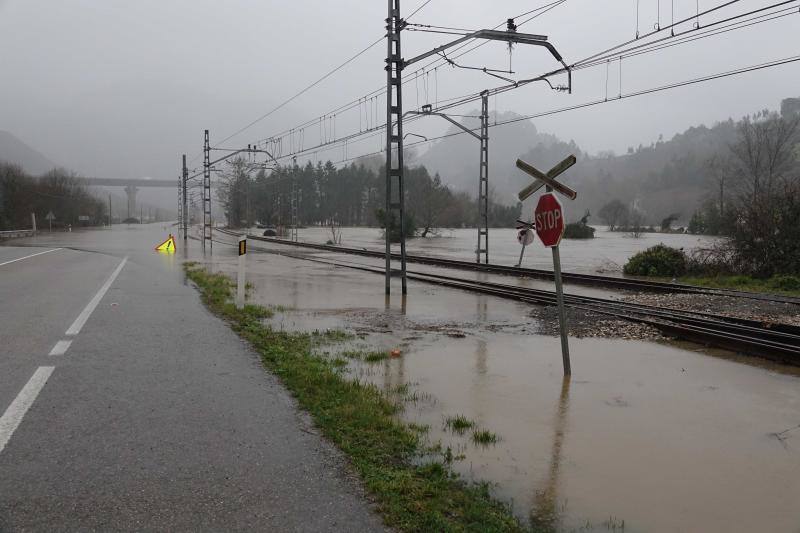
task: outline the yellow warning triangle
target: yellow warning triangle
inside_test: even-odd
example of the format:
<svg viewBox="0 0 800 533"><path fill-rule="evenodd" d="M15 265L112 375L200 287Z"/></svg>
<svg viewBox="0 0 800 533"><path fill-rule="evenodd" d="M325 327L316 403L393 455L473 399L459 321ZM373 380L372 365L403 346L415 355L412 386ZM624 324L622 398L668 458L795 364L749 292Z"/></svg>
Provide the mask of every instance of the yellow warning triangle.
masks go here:
<svg viewBox="0 0 800 533"><path fill-rule="evenodd" d="M170 253L174 253L176 249L174 238L170 233L169 237L155 248L156 251Z"/></svg>

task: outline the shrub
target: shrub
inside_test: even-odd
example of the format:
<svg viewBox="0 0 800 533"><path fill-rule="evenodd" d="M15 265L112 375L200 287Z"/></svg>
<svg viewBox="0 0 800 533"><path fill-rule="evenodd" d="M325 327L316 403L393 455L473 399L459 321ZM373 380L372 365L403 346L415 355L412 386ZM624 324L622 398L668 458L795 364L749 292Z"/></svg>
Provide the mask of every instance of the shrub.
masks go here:
<svg viewBox="0 0 800 533"><path fill-rule="evenodd" d="M563 238L570 239L589 239L594 238L595 229L580 222L576 222L567 224L564 231Z"/></svg>
<svg viewBox="0 0 800 533"><path fill-rule="evenodd" d="M683 275L686 271L686 257L683 251L678 249L672 248L663 244L659 244L636 254L630 258L623 268L624 274L646 276L659 276L663 277L672 276L674 277Z"/></svg>
<svg viewBox="0 0 800 533"><path fill-rule="evenodd" d="M786 275L778 275L780 276L775 276L770 280L769 285L774 289L790 291L796 291L800 290L800 278L796 276Z"/></svg>

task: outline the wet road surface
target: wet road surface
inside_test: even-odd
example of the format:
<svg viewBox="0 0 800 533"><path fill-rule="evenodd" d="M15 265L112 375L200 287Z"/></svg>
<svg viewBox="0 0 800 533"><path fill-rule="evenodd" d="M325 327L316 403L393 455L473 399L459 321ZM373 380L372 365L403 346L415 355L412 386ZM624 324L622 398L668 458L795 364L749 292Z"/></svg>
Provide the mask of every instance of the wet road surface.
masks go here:
<svg viewBox="0 0 800 533"><path fill-rule="evenodd" d="M339 453L319 436L276 379L264 371L256 354L200 304L197 292L184 281L180 260L197 252L183 250L169 257L151 251L169 230L159 225L45 235L0 247L0 465L0 531L17 530L381 530L381 521L365 500Z"/></svg>

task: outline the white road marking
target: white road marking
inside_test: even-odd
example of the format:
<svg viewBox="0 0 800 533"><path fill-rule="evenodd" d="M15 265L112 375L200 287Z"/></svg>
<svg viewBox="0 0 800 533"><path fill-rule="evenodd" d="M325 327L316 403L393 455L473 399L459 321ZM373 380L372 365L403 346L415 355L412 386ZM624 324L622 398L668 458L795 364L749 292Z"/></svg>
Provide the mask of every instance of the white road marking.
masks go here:
<svg viewBox="0 0 800 533"><path fill-rule="evenodd" d="M35 400L55 368L51 366L39 367L11 404L0 418L0 452L2 452L13 434L21 422L24 416Z"/></svg>
<svg viewBox="0 0 800 533"><path fill-rule="evenodd" d="M87 305L65 333L67 335L73 336L78 334L90 316L123 268L129 258L126 256L93 298Z"/></svg>
<svg viewBox="0 0 800 533"><path fill-rule="evenodd" d="M70 346L72 341L73 340L59 340L52 349L49 354L51 356L57 356L64 355Z"/></svg>
<svg viewBox="0 0 800 533"><path fill-rule="evenodd" d="M29 258L37 256L56 251L63 249L61 248L54 248L56 249L47 250L42 252L36 253L26 256L12 260L1 263L0 262L0 266L3 266L9 264Z"/></svg>

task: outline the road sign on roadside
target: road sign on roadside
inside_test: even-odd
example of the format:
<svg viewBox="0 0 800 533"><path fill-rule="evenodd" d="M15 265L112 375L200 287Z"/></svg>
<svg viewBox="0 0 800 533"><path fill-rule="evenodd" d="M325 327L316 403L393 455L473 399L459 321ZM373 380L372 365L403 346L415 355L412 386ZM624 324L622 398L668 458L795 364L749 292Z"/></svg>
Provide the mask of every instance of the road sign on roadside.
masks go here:
<svg viewBox="0 0 800 533"><path fill-rule="evenodd" d="M536 226L536 232L545 247L551 247L558 246L562 237L564 230L564 220L563 209L560 203L553 193L545 193L540 197L534 212L534 218Z"/></svg>
<svg viewBox="0 0 800 533"><path fill-rule="evenodd" d="M515 166L537 179L533 183L522 190L518 195L519 200L523 201L529 197L540 188L545 185L550 187L572 200L576 198L577 192L554 179L576 163L576 156L570 155L555 166L550 169L546 174L518 158Z"/></svg>
<svg viewBox="0 0 800 533"><path fill-rule="evenodd" d="M48 221L49 228L49 232L52 232L52 221L55 220L55 217L52 211L52 210L48 212L44 219Z"/></svg>

